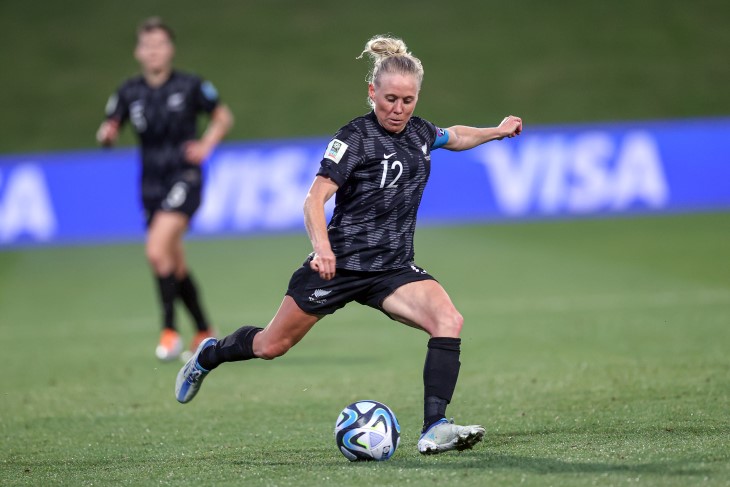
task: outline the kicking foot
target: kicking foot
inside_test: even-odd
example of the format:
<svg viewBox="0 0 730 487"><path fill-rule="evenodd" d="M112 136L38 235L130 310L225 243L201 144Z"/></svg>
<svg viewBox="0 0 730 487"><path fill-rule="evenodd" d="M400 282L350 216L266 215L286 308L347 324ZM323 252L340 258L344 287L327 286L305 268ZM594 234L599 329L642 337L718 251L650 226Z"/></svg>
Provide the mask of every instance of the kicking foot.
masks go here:
<svg viewBox="0 0 730 487"><path fill-rule="evenodd" d="M199 365L197 360L202 350L217 343L217 338L210 337L203 340L199 345L195 353L180 370L177 375L175 389L175 395L177 400L181 403L186 403L192 400L197 393L205 377L208 375L209 371L203 368Z"/></svg>
<svg viewBox="0 0 730 487"><path fill-rule="evenodd" d="M189 349L182 352L180 357L183 362L188 362L195 353L197 349L201 342L207 338L215 337L215 331L212 329L202 331L198 331L193 337L190 344Z"/></svg>

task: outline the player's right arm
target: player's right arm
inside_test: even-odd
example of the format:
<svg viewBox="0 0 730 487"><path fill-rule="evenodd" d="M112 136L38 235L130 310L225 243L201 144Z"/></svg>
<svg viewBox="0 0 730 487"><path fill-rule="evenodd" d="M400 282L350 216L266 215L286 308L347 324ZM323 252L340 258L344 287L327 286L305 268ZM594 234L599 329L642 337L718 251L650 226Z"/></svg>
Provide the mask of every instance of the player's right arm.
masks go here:
<svg viewBox="0 0 730 487"><path fill-rule="evenodd" d="M97 142L106 147L114 145L118 139L120 126L127 116L128 111L125 103L121 102L121 94L123 87L111 95L107 102L105 109L106 118L99 127L96 133Z"/></svg>
<svg viewBox="0 0 730 487"><path fill-rule="evenodd" d="M320 168L307 196L304 203L305 223L314 251L314 256L309 265L313 270L318 271L321 278L327 280L331 279L335 276L336 268L336 261L328 236L324 205L347 180L352 172L364 158L362 147L362 138L354 127L345 126L338 131L328 145L320 163Z"/></svg>
<svg viewBox="0 0 730 487"><path fill-rule="evenodd" d="M334 195L338 188L337 184L330 179L322 176L316 176L305 199L304 206L304 217L306 229L311 241L314 252L314 256L310 263L311 269L318 272L322 279L329 280L335 276L336 268L336 259L331 247L327 231L327 227L324 207L326 202Z"/></svg>
<svg viewBox="0 0 730 487"><path fill-rule="evenodd" d="M113 119L109 119L102 122L96 134L97 142L103 146L107 147L111 146L115 144L118 138L119 132L119 122Z"/></svg>

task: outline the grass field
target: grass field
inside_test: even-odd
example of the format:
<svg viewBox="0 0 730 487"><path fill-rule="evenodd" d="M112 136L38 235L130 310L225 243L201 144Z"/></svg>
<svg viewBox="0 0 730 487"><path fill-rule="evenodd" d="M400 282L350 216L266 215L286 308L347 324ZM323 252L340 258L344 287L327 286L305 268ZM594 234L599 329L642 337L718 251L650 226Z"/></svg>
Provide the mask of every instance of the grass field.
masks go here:
<svg viewBox="0 0 730 487"><path fill-rule="evenodd" d="M0 252L0 331L5 371L0 402L0 485L461 485L730 485L730 356L730 213L663 217L566 221L512 225L424 228L418 232L417 261L442 281L466 319L460 381L449 413L459 421L484 423L489 433L473 451L423 458L414 449L421 418L421 372L427 336L390 321L374 310L352 305L323 321L289 354L271 363L260 361L225 365L211 374L196 401L182 407L173 398L173 383L179 364L159 364L153 356L158 320L153 288L140 245L53 248ZM188 242L189 255L214 320L224 334L243 324L265 324L278 304L290 274L310 249L303 234L288 237ZM351 465L335 448L331 430L340 408L361 397L382 400L396 412L403 429L402 444L390 462Z"/></svg>
<svg viewBox="0 0 730 487"><path fill-rule="evenodd" d="M730 213L419 229L417 262L441 280L466 319L460 381L449 413L458 421L484 423L486 440L471 452L423 458L415 450L421 418L421 374L427 336L390 321L374 310L353 305L317 325L298 347L277 361L225 365L214 372L193 404L181 406L173 398L173 382L180 363L162 364L154 359L159 312L141 244L0 251L0 334L5 370L0 401L0 485L264 485L289 486L312 485L577 485L730 486ZM426 75L417 114L441 124L493 125L509 112L522 115L527 127L546 123L726 116L730 109L730 67L730 4L726 1L667 2L662 0L597 2L524 0L518 3L371 0L366 5L336 1L130 0L121 3L74 0L64 2L4 0L0 3L0 106L0 153L91 148L107 96L138 69L132 55L135 25L147 15L163 15L178 32L177 66L212 79L238 120L228 140L324 136L365 110L365 62L354 59L370 35L387 32L402 36L425 65ZM225 334L244 324L265 324L278 306L290 275L311 249L304 235L188 242L189 256L215 324ZM336 450L331 432L341 407L363 397L383 401L395 411L403 428L402 444L390 462L352 465ZM192 331L185 317L181 325L187 339ZM121 145L134 143L127 129Z"/></svg>

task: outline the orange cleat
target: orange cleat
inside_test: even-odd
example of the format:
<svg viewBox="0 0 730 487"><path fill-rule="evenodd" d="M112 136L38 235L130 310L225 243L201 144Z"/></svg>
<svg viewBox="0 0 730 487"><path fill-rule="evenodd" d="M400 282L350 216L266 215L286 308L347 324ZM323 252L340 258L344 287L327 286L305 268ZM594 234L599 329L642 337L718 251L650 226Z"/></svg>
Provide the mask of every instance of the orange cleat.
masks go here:
<svg viewBox="0 0 730 487"><path fill-rule="evenodd" d="M168 361L173 360L179 357L182 351L182 341L178 332L167 328L162 331L159 344L156 348L156 354L157 358L163 361Z"/></svg>

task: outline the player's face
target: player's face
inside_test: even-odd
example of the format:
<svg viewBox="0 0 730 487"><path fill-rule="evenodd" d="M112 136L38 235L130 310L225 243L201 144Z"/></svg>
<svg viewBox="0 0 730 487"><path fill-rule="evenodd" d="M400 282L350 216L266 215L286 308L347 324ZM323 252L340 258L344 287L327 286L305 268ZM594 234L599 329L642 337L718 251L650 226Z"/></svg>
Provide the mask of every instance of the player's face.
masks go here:
<svg viewBox="0 0 730 487"><path fill-rule="evenodd" d="M159 29L139 34L137 45L135 51L135 57L145 72L158 72L170 69L174 55L174 45L164 30Z"/></svg>
<svg viewBox="0 0 730 487"><path fill-rule="evenodd" d="M418 98L419 87L416 76L391 73L381 75L378 85L369 84L369 96L375 106L374 111L380 125L388 131L398 133L403 130L414 112Z"/></svg>

